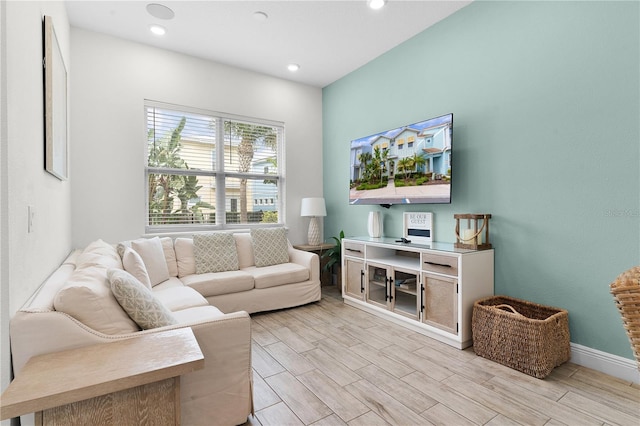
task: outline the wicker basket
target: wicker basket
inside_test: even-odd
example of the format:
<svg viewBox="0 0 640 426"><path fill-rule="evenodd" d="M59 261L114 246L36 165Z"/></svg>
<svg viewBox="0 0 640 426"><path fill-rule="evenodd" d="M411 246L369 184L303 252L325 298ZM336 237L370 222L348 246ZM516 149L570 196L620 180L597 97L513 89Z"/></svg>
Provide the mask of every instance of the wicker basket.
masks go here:
<svg viewBox="0 0 640 426"><path fill-rule="evenodd" d="M570 337L567 311L505 296L492 296L474 302L472 321L472 327L474 351L478 355L497 362L537 378L543 378L549 375L554 368L570 359Z"/></svg>
<svg viewBox="0 0 640 426"><path fill-rule="evenodd" d="M628 270L620 275L610 286L610 290L614 297L618 309L622 317L623 323L625 329L640 371L640 265Z"/></svg>

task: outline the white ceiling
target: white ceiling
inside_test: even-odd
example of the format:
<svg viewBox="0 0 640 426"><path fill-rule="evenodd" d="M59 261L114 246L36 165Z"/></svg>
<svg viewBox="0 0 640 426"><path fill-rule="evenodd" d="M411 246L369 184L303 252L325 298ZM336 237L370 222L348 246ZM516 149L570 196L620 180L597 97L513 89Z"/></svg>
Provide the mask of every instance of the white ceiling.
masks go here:
<svg viewBox="0 0 640 426"><path fill-rule="evenodd" d="M71 26L108 34L122 38L318 87L324 87L358 68L472 2L457 0L434 1L430 0L389 0L383 9L376 11L369 9L365 0L338 1L334 0L242 1L166 1L160 0L130 1L70 0L66 5ZM176 16L170 20L156 19L146 11L147 3L159 3L172 9ZM159 37L150 33L149 25L157 23L168 29L166 35ZM258 21L253 15L257 10L268 14L268 20ZM299 71L292 73L286 69L291 62L301 65Z"/></svg>

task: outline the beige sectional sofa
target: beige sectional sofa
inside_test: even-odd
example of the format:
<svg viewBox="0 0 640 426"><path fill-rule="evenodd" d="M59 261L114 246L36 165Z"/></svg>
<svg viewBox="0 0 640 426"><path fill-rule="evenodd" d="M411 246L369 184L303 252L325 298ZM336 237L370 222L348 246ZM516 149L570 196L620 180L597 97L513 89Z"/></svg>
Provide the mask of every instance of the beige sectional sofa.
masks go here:
<svg viewBox="0 0 640 426"><path fill-rule="evenodd" d="M10 332L13 368L16 377L31 356L94 344L133 338L146 334L183 327L191 327L204 355L205 368L182 377L181 386L182 423L186 425L231 425L244 423L252 410L251 333L249 313L291 307L320 300L319 260L317 255L295 249L286 241L286 262L265 266L256 266L255 240L249 232L233 234L237 258L237 269L217 272L195 273L200 267L194 258L203 252L191 238L164 238L142 239L114 245L98 240L82 250L75 250L11 319ZM152 296L152 302L170 317L157 328L141 329L138 322L139 312L131 312L131 307L115 297L109 280L118 270L123 270ZM22 423L30 424L34 416L27 416Z"/></svg>
<svg viewBox="0 0 640 426"><path fill-rule="evenodd" d="M296 306L320 300L320 286L319 257L311 253L295 249L289 245L288 250L289 262L262 267L255 266L252 238L249 233L233 233L237 250L239 270L200 274L196 274L193 238L176 238L175 243L175 251L177 259L177 278L184 284L196 290L206 298L209 303L224 312L234 312L240 310L252 313ZM162 288L172 283L162 284Z"/></svg>

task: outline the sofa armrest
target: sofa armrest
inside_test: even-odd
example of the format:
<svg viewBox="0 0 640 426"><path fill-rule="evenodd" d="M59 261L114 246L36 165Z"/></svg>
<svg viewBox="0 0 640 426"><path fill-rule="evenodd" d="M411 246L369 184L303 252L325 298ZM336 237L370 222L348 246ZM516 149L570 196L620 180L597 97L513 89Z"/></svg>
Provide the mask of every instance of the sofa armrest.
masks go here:
<svg viewBox="0 0 640 426"><path fill-rule="evenodd" d="M320 282L320 263L319 256L314 253L296 249L290 246L288 252L289 254L290 262L298 264L305 267L310 270L310 280L314 280Z"/></svg>
<svg viewBox="0 0 640 426"><path fill-rule="evenodd" d="M12 364L15 376L19 376L20 372L26 363L31 357L47 353L56 352L96 344L109 342L132 337L135 333L120 335L107 335L94 330L67 314L59 311L40 309L19 310L10 320L10 337Z"/></svg>
<svg viewBox="0 0 640 426"><path fill-rule="evenodd" d="M215 319L180 325L191 327L203 353L205 361L205 368L182 376L181 385L182 423L190 425L209 424L215 418L215 424L234 425L246 422L248 414L253 412L251 352L251 321L248 313L242 311L228 314ZM162 329L174 328L177 326L162 327Z"/></svg>
<svg viewBox="0 0 640 426"><path fill-rule="evenodd" d="M56 352L91 345L121 340L162 331L181 328L191 326L199 342L198 335L206 334L201 329L213 328L220 329L236 324L229 324L233 321L246 322L246 327L250 327L250 318L246 312L238 312L227 314L211 320L195 321L118 335L108 335L94 330L67 314L59 311L51 310L21 310L16 313L10 322L10 336L12 360L12 367L17 377L26 363L31 357L46 353Z"/></svg>

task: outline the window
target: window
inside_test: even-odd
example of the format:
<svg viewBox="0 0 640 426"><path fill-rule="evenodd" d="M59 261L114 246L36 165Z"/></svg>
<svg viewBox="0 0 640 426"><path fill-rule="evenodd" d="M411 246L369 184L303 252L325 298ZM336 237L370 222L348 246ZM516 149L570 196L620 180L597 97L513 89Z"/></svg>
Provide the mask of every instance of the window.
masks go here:
<svg viewBox="0 0 640 426"><path fill-rule="evenodd" d="M283 151L284 127L282 123L251 119L146 101L147 163L145 171L146 203L147 208L146 227L147 232L168 232L241 227L267 223L283 223L281 203L284 177L280 158ZM256 201L272 197L275 202L267 219Z"/></svg>

